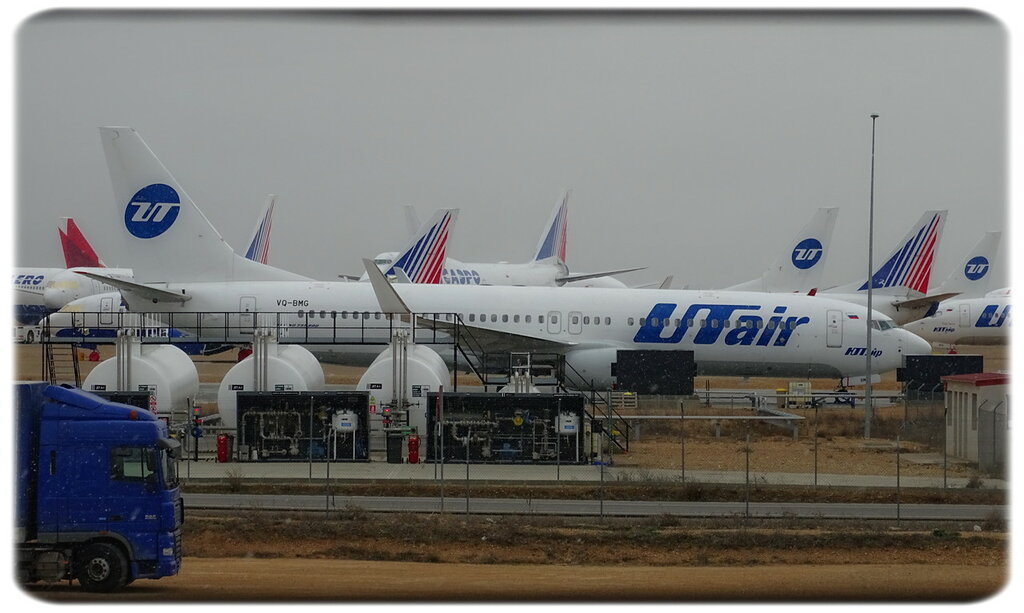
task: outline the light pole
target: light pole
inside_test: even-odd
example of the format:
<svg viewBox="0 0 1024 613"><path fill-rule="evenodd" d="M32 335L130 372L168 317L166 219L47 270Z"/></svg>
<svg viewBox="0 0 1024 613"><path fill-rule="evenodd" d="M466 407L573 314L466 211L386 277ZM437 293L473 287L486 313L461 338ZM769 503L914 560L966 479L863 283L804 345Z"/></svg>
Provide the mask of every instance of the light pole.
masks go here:
<svg viewBox="0 0 1024 613"><path fill-rule="evenodd" d="M873 409L871 373L872 349L872 300L874 280L872 276L873 272L873 225L874 203L874 177L875 155L875 126L878 115L872 113L871 163L870 176L868 246L868 266L866 340L866 369L864 438L870 438Z"/></svg>

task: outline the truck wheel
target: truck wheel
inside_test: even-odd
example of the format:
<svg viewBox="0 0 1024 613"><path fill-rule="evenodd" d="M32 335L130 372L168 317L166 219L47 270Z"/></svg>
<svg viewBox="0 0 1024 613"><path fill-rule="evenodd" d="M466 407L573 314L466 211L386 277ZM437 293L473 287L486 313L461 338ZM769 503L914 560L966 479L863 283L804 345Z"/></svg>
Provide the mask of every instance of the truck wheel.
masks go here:
<svg viewBox="0 0 1024 613"><path fill-rule="evenodd" d="M26 335L26 343L30 344L34 343L34 339L35 337L34 332L33 330L29 330Z"/></svg>
<svg viewBox="0 0 1024 613"><path fill-rule="evenodd" d="M128 568L127 560L118 547L105 543L95 543L88 546L80 552L76 559L76 575L84 590L92 592L110 592L118 589L127 584Z"/></svg>

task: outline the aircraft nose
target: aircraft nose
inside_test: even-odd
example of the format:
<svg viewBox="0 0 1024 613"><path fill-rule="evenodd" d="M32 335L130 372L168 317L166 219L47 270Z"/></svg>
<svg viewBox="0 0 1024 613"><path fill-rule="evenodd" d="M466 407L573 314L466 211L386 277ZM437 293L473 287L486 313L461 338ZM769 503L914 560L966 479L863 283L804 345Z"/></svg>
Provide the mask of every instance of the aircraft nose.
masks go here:
<svg viewBox="0 0 1024 613"><path fill-rule="evenodd" d="M64 306L68 302L66 289L60 288L46 288L43 293L43 300L47 307L52 310L57 310Z"/></svg>
<svg viewBox="0 0 1024 613"><path fill-rule="evenodd" d="M900 331L903 336L904 355L926 355L931 354L932 350L931 344L927 340L908 330L904 329Z"/></svg>

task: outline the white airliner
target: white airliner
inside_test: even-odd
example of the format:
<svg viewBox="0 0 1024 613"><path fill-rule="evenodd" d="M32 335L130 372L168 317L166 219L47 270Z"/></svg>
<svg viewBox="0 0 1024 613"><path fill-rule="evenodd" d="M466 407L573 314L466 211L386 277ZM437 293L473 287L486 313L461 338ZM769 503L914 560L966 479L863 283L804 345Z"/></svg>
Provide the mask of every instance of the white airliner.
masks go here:
<svg viewBox="0 0 1024 613"><path fill-rule="evenodd" d="M862 306L805 295L718 291L482 286L473 285L442 287L430 284L390 284L369 260L370 283L294 281L283 271L246 263L226 246L206 218L132 128L100 128L114 189L116 214L124 251L135 262L136 282L106 280L119 287L132 312L157 314L175 328L234 327L257 311L280 312L283 323L309 326L295 332L318 342L333 343L341 322L379 325L384 313L456 313L476 338L491 351L524 350L556 351L566 356L567 363L600 387L611 383L611 366L619 349L692 350L700 374L842 377L866 374L865 318L870 316ZM886 372L901 365L905 354L930 353L930 346L920 338L896 327L890 319L878 313L870 314L878 331L873 337L871 373ZM443 314L434 325L447 330L454 322ZM371 357L380 352L380 346L359 349Z"/></svg>
<svg viewBox="0 0 1024 613"><path fill-rule="evenodd" d="M806 225L799 231L786 250L780 254L767 270L759 278L725 288L731 290L767 292L797 292L806 293L821 287L821 280L838 212L838 207L820 208Z"/></svg>
<svg viewBox="0 0 1024 613"><path fill-rule="evenodd" d="M937 345L954 346L959 344L972 345L1004 345L1009 343L1011 320L1010 288L1005 288L986 292L992 277L991 271L1002 235L998 232L987 232L940 287L940 291L950 291L959 294L953 299L943 300L930 315L905 325L907 329Z"/></svg>
<svg viewBox="0 0 1024 613"><path fill-rule="evenodd" d="M503 262L491 263L463 262L450 257L445 259L444 267L441 273L441 283L447 285L489 285L610 287L625 288L625 284L610 276L643 269L633 268L595 273L569 273L566 261L567 217L570 192L566 192L554 208L537 245L533 260L526 263L513 263ZM383 271L389 270L395 263L396 252L386 252L374 257L374 263ZM420 225L414 209L405 207L406 224L416 232ZM367 282L368 278L365 272L358 280Z"/></svg>
<svg viewBox="0 0 1024 613"><path fill-rule="evenodd" d="M941 235L947 211L943 210L934 210L925 212L904 238L891 252L871 276L872 288L872 308L887 315L901 325L924 316L938 302L954 294L928 293L932 265ZM816 294L820 296L866 305L868 281L858 281L846 285L830 288Z"/></svg>

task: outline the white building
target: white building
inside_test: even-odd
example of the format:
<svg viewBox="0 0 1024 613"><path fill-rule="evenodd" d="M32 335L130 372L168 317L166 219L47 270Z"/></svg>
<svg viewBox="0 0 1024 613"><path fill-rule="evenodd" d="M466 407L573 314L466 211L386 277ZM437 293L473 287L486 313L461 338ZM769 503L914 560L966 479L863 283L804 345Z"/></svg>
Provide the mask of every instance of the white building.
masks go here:
<svg viewBox="0 0 1024 613"><path fill-rule="evenodd" d="M1010 376L1003 373L979 373L944 376L946 420L946 454L976 463L982 472L1003 475L1007 465L1009 433Z"/></svg>

